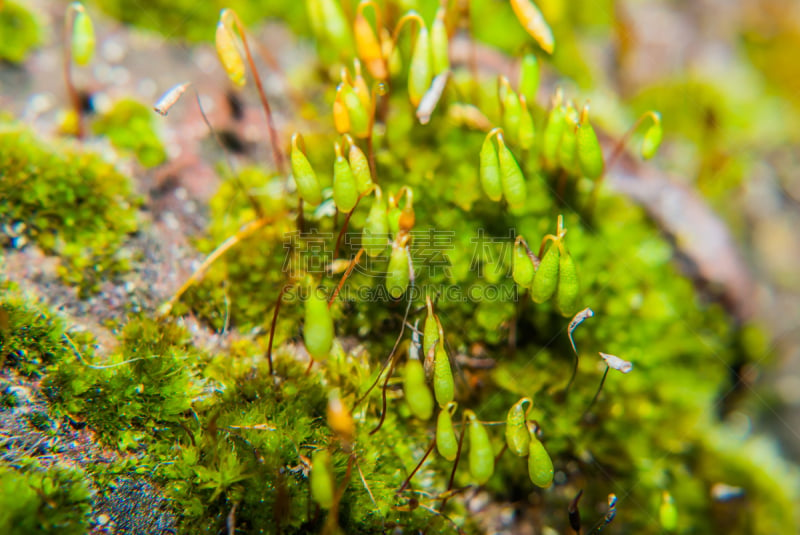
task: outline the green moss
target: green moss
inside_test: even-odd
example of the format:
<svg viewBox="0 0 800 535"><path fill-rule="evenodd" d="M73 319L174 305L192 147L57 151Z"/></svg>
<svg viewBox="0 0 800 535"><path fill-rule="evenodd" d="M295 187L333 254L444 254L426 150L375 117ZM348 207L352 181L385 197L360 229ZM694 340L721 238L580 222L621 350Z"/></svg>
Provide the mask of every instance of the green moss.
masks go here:
<svg viewBox="0 0 800 535"><path fill-rule="evenodd" d="M22 128L14 125L1 125L0 130L0 222L8 229L13 229L14 236L9 236L6 245L19 246L26 240L35 242L47 253L59 256L62 261L58 272L68 282L76 285L84 292L96 290L101 280L122 272L128 268L131 253L122 247L126 237L138 229L136 210L139 200L133 195L130 180L97 155L64 147L50 147Z"/></svg>
<svg viewBox="0 0 800 535"><path fill-rule="evenodd" d="M4 297L0 303L0 367L6 366L14 368L23 375L38 377L51 365L60 360L67 354L62 338L64 330L63 322L57 317L33 307L22 299L9 295ZM8 292L8 288L3 288L2 292Z"/></svg>
<svg viewBox="0 0 800 535"><path fill-rule="evenodd" d="M86 482L84 472L77 468L55 465L45 468L33 463L18 469L0 465L0 530L10 535L21 535L33 533L75 535L87 533L91 494Z"/></svg>
<svg viewBox="0 0 800 535"><path fill-rule="evenodd" d="M14 63L22 63L33 49L41 43L41 34L39 22L33 14L18 3L7 1L0 9L0 35L4 36L0 44L0 59Z"/></svg>
<svg viewBox="0 0 800 535"><path fill-rule="evenodd" d="M144 167L154 167L164 162L166 158L166 153L156 131L156 116L150 108L133 99L121 99L114 104L110 110L99 117L92 124L92 128L95 134L107 136L115 147L123 151L131 152Z"/></svg>

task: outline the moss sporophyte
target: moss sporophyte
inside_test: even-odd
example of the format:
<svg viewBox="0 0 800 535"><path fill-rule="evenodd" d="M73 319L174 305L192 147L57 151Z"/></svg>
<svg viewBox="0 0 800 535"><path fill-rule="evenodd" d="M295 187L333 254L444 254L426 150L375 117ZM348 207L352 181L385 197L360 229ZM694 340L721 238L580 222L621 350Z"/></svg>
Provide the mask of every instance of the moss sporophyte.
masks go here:
<svg viewBox="0 0 800 535"><path fill-rule="evenodd" d="M788 486L724 433L705 423L729 376L725 362L746 362L733 323L718 306L704 304L669 262L670 247L639 208L601 188L632 135L648 121L639 150L643 159L655 156L664 135L660 113L647 112L607 151L602 108L561 90L540 96L579 48L570 29L576 12L566 2L422 3L406 12L399 2L310 0L269 4L315 37L321 62L308 76L298 111L271 85L264 86L252 52L262 55L245 23L254 20L253 5L238 1L205 22L202 34L215 42L224 87L243 100L259 98L264 114L271 161L237 156L208 207L208 227L194 242L205 258L161 308L111 324L109 349L102 354L94 337L0 280L0 417L17 401L14 381L38 382L45 416L25 419L41 435L61 420L89 427L115 459L69 470L19 447L14 462L0 469L0 532L82 533L95 528L87 513L92 493L108 494L121 476L145 478L157 486L180 517L165 530L192 533L482 532L491 508L474 515L475 495L525 506L545 530L599 533L616 517L617 500L604 473L613 474L613 486L630 489L631 507L618 520L620 532L712 532L719 501L699 491L723 480L746 490L747 508L791 526ZM131 268L122 254L141 225L131 181L99 157L72 147L48 146L14 123L0 125L0 215L2 227L59 259L64 280L89 293ZM121 117L141 117L142 107L124 100L86 131L139 153L156 153ZM66 69L89 62L95 36L85 7L69 5ZM502 32L497 46L522 56L502 71L463 58L484 53L471 47ZM173 122L172 110L193 82L172 82L149 116ZM774 533L778 530L733 519L731 532ZM70 507L79 512L48 524L42 511L62 513ZM603 516L582 527L578 501L585 512ZM697 363L708 346L721 358ZM267 95L283 107L276 122ZM216 342L199 346L205 327ZM125 0L101 0L102 6L126 6ZM504 13L495 23L486 6ZM699 460L687 471L688 450ZM211 135L217 132L199 107ZM22 496L16 505L7 488Z"/></svg>

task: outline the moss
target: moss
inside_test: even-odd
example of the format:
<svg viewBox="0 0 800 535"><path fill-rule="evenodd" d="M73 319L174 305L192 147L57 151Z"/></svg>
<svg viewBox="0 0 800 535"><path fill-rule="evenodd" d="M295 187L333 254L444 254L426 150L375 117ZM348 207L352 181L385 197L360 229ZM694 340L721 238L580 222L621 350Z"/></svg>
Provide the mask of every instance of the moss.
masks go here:
<svg viewBox="0 0 800 535"><path fill-rule="evenodd" d="M14 63L22 63L34 48L41 44L41 33L39 21L32 13L16 2L7 1L0 9L0 35L4 36L0 45L0 59Z"/></svg>
<svg viewBox="0 0 800 535"><path fill-rule="evenodd" d="M91 493L85 481L85 474L80 469L56 465L46 468L32 464L19 468L0 465L0 530L10 535L21 535L31 533L77 535L87 533Z"/></svg>
<svg viewBox="0 0 800 535"><path fill-rule="evenodd" d="M7 296L0 303L0 367L5 366L15 368L21 375L39 377L51 365L63 358L67 352L62 341L64 329L63 322L57 317L39 310L20 298ZM8 292L7 287L3 291Z"/></svg>
<svg viewBox="0 0 800 535"><path fill-rule="evenodd" d="M132 153L144 167L154 167L164 162L166 158L166 153L156 131L155 116L150 108L132 99L121 99L114 104L111 109L97 118L92 124L92 128L95 134L107 136L115 147L120 150Z"/></svg>
<svg viewBox="0 0 800 535"><path fill-rule="evenodd" d="M68 282L77 285L83 293L96 290L103 279L111 277L128 269L131 252L122 247L127 236L136 231L138 225L136 209L140 201L133 195L130 180L97 155L64 147L52 148L18 125L1 125L0 133L0 223L14 235L6 234L4 244L18 247L29 241L35 241L46 253L60 256L59 274Z"/></svg>

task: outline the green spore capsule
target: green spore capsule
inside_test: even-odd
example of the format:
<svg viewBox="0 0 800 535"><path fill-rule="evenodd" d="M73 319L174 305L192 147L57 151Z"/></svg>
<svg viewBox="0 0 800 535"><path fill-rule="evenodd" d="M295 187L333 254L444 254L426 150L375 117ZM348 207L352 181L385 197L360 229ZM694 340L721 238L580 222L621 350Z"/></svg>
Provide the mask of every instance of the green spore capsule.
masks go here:
<svg viewBox="0 0 800 535"><path fill-rule="evenodd" d="M663 135L660 119L660 115L656 113L655 116L659 118L649 127L644 136L641 147L641 154L644 159L651 159L656 153L661 143Z"/></svg>
<svg viewBox="0 0 800 535"><path fill-rule="evenodd" d="M559 146L558 155L560 166L572 174L577 174L578 167L577 148L577 137L576 130L578 119L577 111L570 103L567 107L565 115L566 125L563 131Z"/></svg>
<svg viewBox="0 0 800 535"><path fill-rule="evenodd" d="M317 0L317 5L318 11L312 12L312 18L317 17L321 20L321 24L325 35L333 47L338 51L341 58L349 58L353 56L355 51L354 38L350 25L338 0Z"/></svg>
<svg viewBox="0 0 800 535"><path fill-rule="evenodd" d="M331 350L334 335L334 325L332 316L327 304L324 293L319 287L313 287L305 302L304 319L304 339L307 351L314 360L326 360Z"/></svg>
<svg viewBox="0 0 800 535"><path fill-rule="evenodd" d="M445 407L441 409L437 417L436 438L436 443L437 449L441 456L449 461L453 461L457 457L458 451L458 440L454 431L452 421L452 414L456 408L456 402L451 402Z"/></svg>
<svg viewBox="0 0 800 535"><path fill-rule="evenodd" d="M519 142L520 125L522 118L522 110L519 98L515 92L507 86L503 100L503 111L504 131L506 136L513 142Z"/></svg>
<svg viewBox="0 0 800 535"><path fill-rule="evenodd" d="M490 478L494 471L494 453L489 436L483 424L477 420L475 414L470 410L465 411L469 424L469 469L473 479L477 484L482 485L486 483Z"/></svg>
<svg viewBox="0 0 800 535"><path fill-rule="evenodd" d="M369 131L369 123L370 121L369 114L362 101L353 87L349 82L343 81L337 90L341 92L341 102L343 103L348 115L350 126L350 131L356 136L362 138L367 136Z"/></svg>
<svg viewBox="0 0 800 535"><path fill-rule="evenodd" d="M96 39L92 21L82 4L78 2L73 2L70 7L75 12L72 27L71 48L71 52L76 64L83 66L88 65L91 61L94 54Z"/></svg>
<svg viewBox="0 0 800 535"><path fill-rule="evenodd" d="M550 457L543 445L532 431L530 437L528 456L528 468L529 476L533 484L543 488L549 487L552 483L554 475L554 468Z"/></svg>
<svg viewBox="0 0 800 535"><path fill-rule="evenodd" d="M502 184L500 176L500 169L497 150L496 150L491 134L484 139L480 154L480 181L483 189L487 196L493 201L500 201L503 194Z"/></svg>
<svg viewBox="0 0 800 535"><path fill-rule="evenodd" d="M678 512L673 499L669 492L664 491L662 495L662 499L659 510L659 518L662 529L667 532L674 532L677 530L678 518Z"/></svg>
<svg viewBox="0 0 800 535"><path fill-rule="evenodd" d="M399 244L395 242L393 244L386 277L386 287L389 294L393 299L398 299L404 294L408 287L410 280L409 257L408 248L403 244Z"/></svg>
<svg viewBox="0 0 800 535"><path fill-rule="evenodd" d="M525 97L520 96L521 112L519 127L518 142L521 149L526 150L530 150L533 146L535 139L535 129L532 117L527 106L527 101Z"/></svg>
<svg viewBox="0 0 800 535"><path fill-rule="evenodd" d="M433 381L435 398L440 407L444 407L454 399L454 380L447 352L445 351L443 341L436 344L434 363L434 374Z"/></svg>
<svg viewBox="0 0 800 535"><path fill-rule="evenodd" d="M515 158L509 149L505 145L502 135L498 135L498 155L503 193L507 202L512 210L522 208L525 203L527 195L527 190L523 174Z"/></svg>
<svg viewBox="0 0 800 535"><path fill-rule="evenodd" d="M436 16L431 28L431 48L433 72L436 75L440 74L450 68L449 55L449 45L445 19L446 11L444 7L439 7L437 11Z"/></svg>
<svg viewBox="0 0 800 535"><path fill-rule="evenodd" d="M505 434L506 442L509 450L517 456L523 457L528 454L530 437L526 422L526 412L524 408L525 404L532 405L532 400L526 397L521 399L509 409L507 416Z"/></svg>
<svg viewBox="0 0 800 535"><path fill-rule="evenodd" d="M333 195L334 203L338 210L342 212L349 212L354 208L358 199L358 194L355 177L350 165L342 154L340 145L337 142L335 146L336 158L334 163L333 176Z"/></svg>
<svg viewBox="0 0 800 535"><path fill-rule="evenodd" d="M410 359L406 363L404 373L404 385L405 399L413 415L422 420L429 420L433 413L434 400L426 381L423 366L419 359Z"/></svg>
<svg viewBox="0 0 800 535"><path fill-rule="evenodd" d="M427 315L424 323L423 336L423 350L425 355L427 355L431 348L436 344L440 337L438 326L438 322L435 313L434 314L432 303L429 297L426 299L427 303Z"/></svg>
<svg viewBox="0 0 800 535"><path fill-rule="evenodd" d="M386 204L383 198L382 192L379 186L375 186L375 195L362 232L362 246L369 257L375 257L384 252L388 244L389 231L389 227Z"/></svg>
<svg viewBox="0 0 800 535"><path fill-rule="evenodd" d="M292 135L292 144L290 157L292 172L297 188L298 193L303 200L313 206L319 205L322 200L321 188L316 174L304 153L298 146L298 142L302 139L299 134Z"/></svg>
<svg viewBox="0 0 800 535"><path fill-rule="evenodd" d="M534 276L531 294L533 301L537 303L543 303L552 297L556 290L558 283L560 253L557 244L552 244L544 256Z"/></svg>
<svg viewBox="0 0 800 535"><path fill-rule="evenodd" d="M586 106L582 112L578 130L577 131L577 156L580 169L582 174L588 178L595 179L601 176L604 171L604 162L602 150L594 129L588 119L588 106Z"/></svg>
<svg viewBox="0 0 800 535"><path fill-rule="evenodd" d="M521 241L515 243L513 253L512 276L517 284L522 288L530 288L534 277L535 271L533 263L528 255L526 250Z"/></svg>
<svg viewBox="0 0 800 535"><path fill-rule="evenodd" d="M559 258L558 284L556 292L556 306L563 316L568 317L573 315L577 312L579 291L579 281L576 266L573 259L567 250Z"/></svg>
<svg viewBox="0 0 800 535"><path fill-rule="evenodd" d="M534 54L527 54L522 59L520 64L519 85L518 87L520 96L524 96L529 103L535 103L536 96L540 81L540 76L538 60Z"/></svg>
<svg viewBox="0 0 800 535"><path fill-rule="evenodd" d="M543 135L542 148L542 154L548 166L552 168L557 168L559 148L563 133L567 126L565 109L560 103L558 95L555 100L554 106L550 111Z"/></svg>
<svg viewBox="0 0 800 535"><path fill-rule="evenodd" d="M417 107L430 86L433 75L429 32L425 26L421 26L418 32L412 53L408 79L408 89L410 101L414 107Z"/></svg>
<svg viewBox="0 0 800 535"><path fill-rule="evenodd" d="M311 497L318 503L321 508L326 509L331 508L334 502L334 483L330 463L330 456L327 450L316 450L312 456L312 466L310 474Z"/></svg>
<svg viewBox="0 0 800 535"><path fill-rule="evenodd" d="M368 193L374 186L368 160L366 156L359 147L351 142L349 152L349 163L355 178L356 188L359 194L364 195Z"/></svg>

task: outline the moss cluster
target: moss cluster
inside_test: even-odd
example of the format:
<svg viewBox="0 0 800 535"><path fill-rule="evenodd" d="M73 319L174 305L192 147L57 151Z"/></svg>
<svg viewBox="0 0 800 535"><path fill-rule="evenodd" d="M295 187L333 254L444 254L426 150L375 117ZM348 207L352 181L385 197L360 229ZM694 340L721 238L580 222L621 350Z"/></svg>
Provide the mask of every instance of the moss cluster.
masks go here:
<svg viewBox="0 0 800 535"><path fill-rule="evenodd" d="M95 134L106 136L117 149L132 153L143 166L148 168L158 166L166 160L166 153L163 145L155 129L156 118L149 107L133 99L127 98L117 101L108 111L97 118L92 124L92 128Z"/></svg>
<svg viewBox="0 0 800 535"><path fill-rule="evenodd" d="M100 281L127 269L131 253L121 247L126 237L138 229L137 208L140 201L133 195L131 181L112 165L95 154L66 147L50 147L22 127L12 124L0 125L0 222L4 230L5 245L20 247L27 241L34 241L47 253L59 256L62 262L58 270L62 277L85 292L95 290Z"/></svg>
<svg viewBox="0 0 800 535"><path fill-rule="evenodd" d="M334 216L331 183L334 135L328 126L306 136L306 153L321 178L323 203L318 207L305 206L303 233L297 233L297 194L289 177L253 166L226 181L211 202L209 229L195 244L207 254L253 220L268 221L214 262L204 277L172 307L172 317L132 316L115 326L119 345L99 359L90 334L68 333L51 312L27 304L10 289L0 298L0 364L20 375L39 379L48 410L29 422L44 430L63 419L91 428L98 443L116 453L111 461L72 471L42 467L35 453L0 471L0 500L10 501L4 488L35 489L6 510L9 523L56 506L64 529L85 529L90 488L99 496L90 502L121 529L219 533L231 522L244 533L363 533L393 530L445 533L483 529L458 492L475 488L463 451L458 468L434 453L414 472L434 437L434 422L415 419L398 384L409 348L410 327L425 321L425 295L433 298L453 364L458 404L486 422L503 422L509 407L523 396L533 399L532 413L556 470L555 486L544 491L532 486L521 459L504 450L502 426L487 426L497 465L485 488L494 500L523 504L535 514L539 528L567 532L567 502L582 488L585 527L593 524L611 492L620 496L615 527L621 532L658 533L660 497L671 494L679 513L677 531L732 534L792 532L797 491L793 470L771 452L762 463L763 442L737 434L719 418L719 406L732 386L731 371L761 356L748 351L750 331L734 323L717 304L704 302L672 263L672 247L636 205L601 192L596 208L591 203L592 180L542 161L540 141L525 151L508 139L527 178L527 199L514 209L486 198L478 177L478 155L485 132L471 126L458 111L470 104L492 125L505 123L494 80L473 79L467 69L457 69L429 125L419 125L408 102L403 72L395 75L372 140L378 183L387 197L411 187L416 220L409 243L418 292L393 301L384 289L389 253L370 259L349 278L331 308L338 334L327 361L309 368L300 338L304 328L300 289L315 283L332 290L342 278L328 264L355 256L373 196L364 197L349 219L350 232L333 258L343 218ZM118 265L113 251L136 225L128 181L91 155L52 152L18 127L0 132L3 222L63 258L76 273L98 266L98 277ZM554 233L558 215L564 218L567 246L578 267L583 305L595 312L574 334L580 356L575 380L567 393L574 360L565 319L549 301L538 305L510 278L514 236L523 235L534 248L543 236ZM156 142L138 143L137 128L150 131L139 104L122 103L98 129L149 162ZM330 451L337 496L329 512L315 504L309 484L310 461L319 450ZM226 347L197 347L179 317L189 313L214 330L229 332ZM199 13L192 23L210 33L207 6L169 1L170 17L151 19L167 25L186 14ZM595 396L605 368L599 350L634 362L631 374L609 373L601 396ZM356 422L352 437L338 429L329 413L334 391ZM268 356L270 328L280 289L289 284L276 325L274 351ZM399 358L393 378L381 367L401 333ZM146 11L125 9L126 2L104 2L110 11L134 19ZM538 140L548 111L532 105ZM500 36L498 45L509 50L521 39L514 31ZM322 125L331 125L328 104L315 111ZM296 3L273 3L279 13L300 11ZM573 15L551 11L547 16L565 26ZM333 101L329 79L314 94ZM739 490L715 497L719 484ZM473 16L480 16L488 3L475 2ZM142 117L138 127L117 118ZM490 41L495 29L476 32ZM16 403L6 390L2 406ZM571 50L568 39L557 66ZM420 3L427 18L433 4Z"/></svg>

